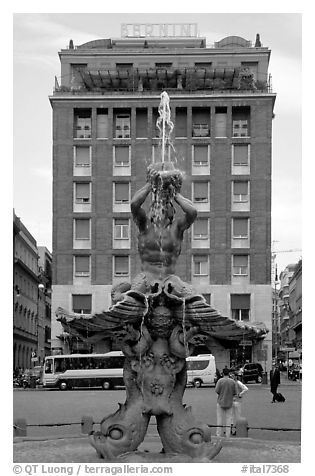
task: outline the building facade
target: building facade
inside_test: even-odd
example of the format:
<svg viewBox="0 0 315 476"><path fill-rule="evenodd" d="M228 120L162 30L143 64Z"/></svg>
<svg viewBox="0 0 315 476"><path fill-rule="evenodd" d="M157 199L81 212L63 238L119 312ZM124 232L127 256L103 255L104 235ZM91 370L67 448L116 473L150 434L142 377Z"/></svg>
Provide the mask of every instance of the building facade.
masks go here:
<svg viewBox="0 0 315 476"><path fill-rule="evenodd" d="M289 284L292 277L294 275L296 264L289 264L280 274L279 279L280 277L279 301L280 315L279 323L280 325L280 339L281 345L280 350L285 356L287 347L293 349L292 342L292 338L290 330L290 316L291 312L290 307L290 299Z"/></svg>
<svg viewBox="0 0 315 476"><path fill-rule="evenodd" d="M290 333L292 341L292 344L296 351L302 352L302 259L297 264L295 268L294 273L289 282L289 312L290 316L289 321Z"/></svg>
<svg viewBox="0 0 315 476"><path fill-rule="evenodd" d="M44 356L50 354L50 343L45 341L45 335L43 329L44 324L50 327L51 317L51 312L46 309L47 303L50 299L46 293L46 286L49 279L44 272L41 272L39 260L40 256L36 241L29 231L18 217L14 213L13 218L13 369L29 369L36 365L42 364ZM49 255L51 260L51 254L47 251L47 255Z"/></svg>
<svg viewBox="0 0 315 476"><path fill-rule="evenodd" d="M97 40L75 47L71 39L68 49L60 50L61 80L56 79L54 92L50 97L53 114L53 225L52 352L88 351L83 344L63 328L53 314L60 305L70 312L89 315L108 309L111 303L110 293L113 284L130 279L140 271L135 228L130 215L130 198L146 181L146 166L159 159L159 131L156 125L161 92L166 90L170 98L171 118L175 126L172 135L173 148L169 147L167 154L186 175L181 193L192 200L198 211L198 218L185 237L177 266L177 273L184 281L191 281L213 306L224 315L248 323L262 322L270 331L264 341L255 342L243 340L233 346L212 341L208 343L221 365L243 360L271 362L271 331L272 309L271 264L271 142L273 111L275 97L270 88L268 68L270 49L262 46L258 34L255 45L240 37L227 37L207 48L206 39L196 36L182 37L140 37L137 29L134 37L127 34L121 38ZM105 338L98 351L110 350L112 343Z"/></svg>
<svg viewBox="0 0 315 476"><path fill-rule="evenodd" d="M38 337L38 354L39 362L43 363L45 355L51 355L51 296L52 274L52 256L50 251L45 246L38 246L39 264L39 277L41 286L39 288L39 302L40 310L39 314Z"/></svg>

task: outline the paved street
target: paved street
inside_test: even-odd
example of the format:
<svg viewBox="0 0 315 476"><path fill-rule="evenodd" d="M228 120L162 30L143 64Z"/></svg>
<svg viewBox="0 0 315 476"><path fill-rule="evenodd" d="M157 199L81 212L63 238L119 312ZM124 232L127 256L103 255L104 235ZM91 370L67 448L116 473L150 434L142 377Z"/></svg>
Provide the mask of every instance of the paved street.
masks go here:
<svg viewBox="0 0 315 476"><path fill-rule="evenodd" d="M33 425L52 423L79 423L83 415L92 416L95 422L100 422L102 418L118 409L118 402L125 402L125 390L117 390L108 391L98 390L77 390L62 392L58 390L26 389L28 390L18 389L13 391L14 409L14 418L25 418L28 424ZM278 390L286 396L286 403L271 404L271 396L269 385L249 384L249 390L242 401L242 413L248 420L249 428L271 427L276 428L292 428L297 429L301 427L301 384L297 382L287 384L283 378L282 383ZM194 414L201 420L215 426L216 420L216 395L213 387L205 387L199 389L187 388L184 397L184 403L192 406ZM249 437L269 440L300 441L300 431L273 431L249 429ZM28 436L55 436L80 434L80 425L57 427L33 427L28 429ZM155 433L154 418L152 418L149 432Z"/></svg>

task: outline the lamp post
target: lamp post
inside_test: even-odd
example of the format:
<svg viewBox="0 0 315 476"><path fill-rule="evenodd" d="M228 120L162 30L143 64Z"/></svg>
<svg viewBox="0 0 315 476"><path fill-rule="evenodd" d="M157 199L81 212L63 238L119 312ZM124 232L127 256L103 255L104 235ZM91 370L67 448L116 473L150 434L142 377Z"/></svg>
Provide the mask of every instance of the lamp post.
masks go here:
<svg viewBox="0 0 315 476"><path fill-rule="evenodd" d="M40 302L41 294L44 290L45 288L44 284L40 283L38 284L37 303L37 318L36 327L37 347L37 353L36 358L38 363L40 363L39 358L40 360L40 347L41 349L40 342L40 331L39 333L40 325ZM35 360L34 362L34 367L35 365Z"/></svg>

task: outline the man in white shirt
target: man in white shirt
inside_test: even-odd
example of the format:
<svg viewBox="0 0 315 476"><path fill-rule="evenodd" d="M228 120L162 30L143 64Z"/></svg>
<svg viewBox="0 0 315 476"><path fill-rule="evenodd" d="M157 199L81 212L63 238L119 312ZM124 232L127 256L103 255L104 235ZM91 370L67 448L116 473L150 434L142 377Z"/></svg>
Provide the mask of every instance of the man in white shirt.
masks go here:
<svg viewBox="0 0 315 476"><path fill-rule="evenodd" d="M242 383L239 378L236 374L230 373L230 377L235 380L237 393L235 397L234 395L233 402L233 408L232 425L232 429L231 431L232 435L236 435L236 422L241 416L241 400L244 394L248 391L248 387L243 383Z"/></svg>

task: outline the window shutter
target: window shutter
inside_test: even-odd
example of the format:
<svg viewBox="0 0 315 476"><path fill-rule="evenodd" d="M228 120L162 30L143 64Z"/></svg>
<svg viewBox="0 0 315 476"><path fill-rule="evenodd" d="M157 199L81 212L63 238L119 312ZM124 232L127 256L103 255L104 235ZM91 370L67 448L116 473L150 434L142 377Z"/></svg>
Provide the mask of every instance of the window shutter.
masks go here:
<svg viewBox="0 0 315 476"><path fill-rule="evenodd" d="M90 151L89 147L83 147L79 146L81 147L76 147L76 164L77 166L88 165L90 164Z"/></svg>
<svg viewBox="0 0 315 476"><path fill-rule="evenodd" d="M103 114L99 113L97 115L97 138L107 138L108 136L108 114L106 113Z"/></svg>
<svg viewBox="0 0 315 476"><path fill-rule="evenodd" d="M248 165L248 145L234 145L234 165Z"/></svg>
<svg viewBox="0 0 315 476"><path fill-rule="evenodd" d="M90 197L90 187L89 183L76 183L76 198L79 199L89 199Z"/></svg>
<svg viewBox="0 0 315 476"><path fill-rule="evenodd" d="M119 165L129 166L129 147L125 147L127 146L123 147L115 147L115 163Z"/></svg>
<svg viewBox="0 0 315 476"><path fill-rule="evenodd" d="M226 113L216 113L215 116L215 136L218 137L226 137Z"/></svg>
<svg viewBox="0 0 315 476"><path fill-rule="evenodd" d="M72 295L73 305L73 312L81 313L82 312L87 314L91 313L92 303L92 295L85 295L81 294L83 295Z"/></svg>
<svg viewBox="0 0 315 476"><path fill-rule="evenodd" d="M197 163L201 163L205 165L208 163L208 146L194 146L194 162Z"/></svg>
<svg viewBox="0 0 315 476"><path fill-rule="evenodd" d="M128 202L129 200L129 184L127 183L116 183L115 186L115 201L118 202Z"/></svg>
<svg viewBox="0 0 315 476"><path fill-rule="evenodd" d="M75 224L75 238L79 240L80 239L89 239L90 231L90 223L88 219L76 219Z"/></svg>
<svg viewBox="0 0 315 476"><path fill-rule="evenodd" d="M194 182L194 200L197 201L202 201L207 202L208 200L208 182Z"/></svg>
<svg viewBox="0 0 315 476"><path fill-rule="evenodd" d="M233 263L235 267L243 266L247 266L248 264L248 256L246 255L234 255L233 258Z"/></svg>
<svg viewBox="0 0 315 476"><path fill-rule="evenodd" d="M127 275L129 271L128 261L128 257L126 256L115 256L115 274L120 275Z"/></svg>
<svg viewBox="0 0 315 476"><path fill-rule="evenodd" d="M246 218L237 218L233 219L233 236L241 236L243 237L248 236L248 219Z"/></svg>
<svg viewBox="0 0 315 476"><path fill-rule="evenodd" d="M250 294L231 294L231 308L232 310L241 309L250 309Z"/></svg>
<svg viewBox="0 0 315 476"><path fill-rule="evenodd" d="M88 273L89 271L89 256L76 256L75 259L75 272L78 273Z"/></svg>
<svg viewBox="0 0 315 476"><path fill-rule="evenodd" d="M233 191L234 191L234 195L247 195L248 193L248 182L242 181L243 182L238 181L240 182L234 182L234 186Z"/></svg>
<svg viewBox="0 0 315 476"><path fill-rule="evenodd" d="M198 236L202 235L204 236L208 235L208 219L197 219L194 224L194 235L198 235Z"/></svg>

